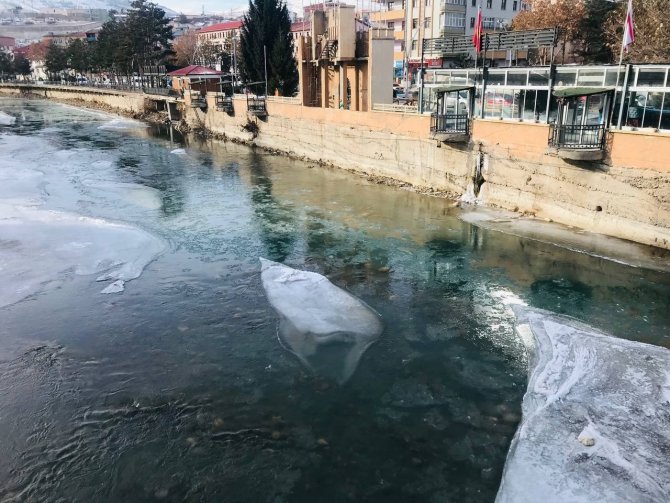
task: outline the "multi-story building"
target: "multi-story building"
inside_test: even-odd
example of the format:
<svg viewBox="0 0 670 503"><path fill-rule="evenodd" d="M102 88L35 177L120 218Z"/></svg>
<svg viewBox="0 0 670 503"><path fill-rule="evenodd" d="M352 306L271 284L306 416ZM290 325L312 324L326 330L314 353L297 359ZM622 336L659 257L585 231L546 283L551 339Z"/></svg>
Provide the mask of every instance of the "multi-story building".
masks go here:
<svg viewBox="0 0 670 503"><path fill-rule="evenodd" d="M12 54L16 46L16 40L12 37L4 36L0 36L0 51L8 54Z"/></svg>
<svg viewBox="0 0 670 503"><path fill-rule="evenodd" d="M421 63L421 47L424 39L473 34L478 8L482 7L483 25L484 31L494 31L506 29L517 14L528 7L526 0L376 0L379 9L369 15L374 26L393 29L395 37L394 64L397 79L403 76L411 78L417 71ZM424 58L425 67L431 68L449 66L451 61L430 55Z"/></svg>
<svg viewBox="0 0 670 503"><path fill-rule="evenodd" d="M202 42L208 42L219 47L223 50L229 50L237 44L239 43L240 30L242 26L242 20L235 20L216 24L205 27L197 31L198 39Z"/></svg>
<svg viewBox="0 0 670 503"><path fill-rule="evenodd" d="M465 14L467 21L466 33L471 35L474 31L478 9L480 5L482 9L483 25L484 31L494 31L506 29L517 14L527 8L527 3L523 0L466 0L467 4Z"/></svg>

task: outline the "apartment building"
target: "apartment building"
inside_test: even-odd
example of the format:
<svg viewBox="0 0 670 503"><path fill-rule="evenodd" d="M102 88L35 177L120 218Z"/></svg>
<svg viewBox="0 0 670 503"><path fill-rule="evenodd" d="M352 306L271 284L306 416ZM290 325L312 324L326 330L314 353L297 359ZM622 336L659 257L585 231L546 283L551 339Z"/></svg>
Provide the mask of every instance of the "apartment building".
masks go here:
<svg viewBox="0 0 670 503"><path fill-rule="evenodd" d="M514 18L520 11L528 9L527 2L520 0L466 0L466 16L467 24L465 33L471 35L474 31L478 9L480 5L482 6L483 26L484 31L493 31L502 30L508 27Z"/></svg>
<svg viewBox="0 0 670 503"><path fill-rule="evenodd" d="M242 20L234 20L208 26L201 29L196 32L199 40L203 42L208 42L219 47L223 50L230 50L234 45L239 43L239 35L242 24Z"/></svg>

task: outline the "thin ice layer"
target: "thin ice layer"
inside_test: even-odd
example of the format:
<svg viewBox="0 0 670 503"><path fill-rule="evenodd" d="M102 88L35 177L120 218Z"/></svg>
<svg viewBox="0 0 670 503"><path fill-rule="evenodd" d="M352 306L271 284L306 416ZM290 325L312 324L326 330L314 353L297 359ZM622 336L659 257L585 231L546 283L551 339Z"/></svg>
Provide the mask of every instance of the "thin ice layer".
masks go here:
<svg viewBox="0 0 670 503"><path fill-rule="evenodd" d="M663 348L611 337L573 320L547 312L516 306L517 331L528 345L530 354L530 374L528 388L523 401L523 417L509 452L497 501L518 503L529 502L665 502L670 500L670 351Z"/></svg>
<svg viewBox="0 0 670 503"><path fill-rule="evenodd" d="M128 281L139 277L146 265L162 252L165 246L162 240L134 226L67 213L0 204L0 300L0 308L17 302L54 284L58 284L70 273L81 275L96 275L99 281L116 280ZM123 289L114 288L118 292Z"/></svg>
<svg viewBox="0 0 670 503"><path fill-rule="evenodd" d="M363 353L381 334L382 326L379 316L360 300L334 285L323 276L312 272L296 270L284 265L261 258L261 278L268 300L280 316L279 333L281 341L309 367L340 382L345 382L354 372Z"/></svg>

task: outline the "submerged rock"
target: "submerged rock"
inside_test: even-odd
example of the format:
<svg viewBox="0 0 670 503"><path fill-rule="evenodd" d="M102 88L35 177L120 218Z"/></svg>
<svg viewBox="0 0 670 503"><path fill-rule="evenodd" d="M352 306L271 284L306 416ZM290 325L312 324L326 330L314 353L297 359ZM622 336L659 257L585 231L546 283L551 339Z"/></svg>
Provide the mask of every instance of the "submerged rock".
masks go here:
<svg viewBox="0 0 670 503"><path fill-rule="evenodd" d="M530 374L528 388L523 401L523 418L511 445L497 498L497 502L579 502L670 501L670 360L670 351L663 348L611 337L574 320L544 311L515 307L517 330L530 350Z"/></svg>
<svg viewBox="0 0 670 503"><path fill-rule="evenodd" d="M270 303L280 316L279 329L279 340L308 367L318 373L334 379L340 383L346 382L354 372L363 353L380 335L383 328L379 315L361 301L333 284L320 274L293 269L279 263L260 258L262 283Z"/></svg>

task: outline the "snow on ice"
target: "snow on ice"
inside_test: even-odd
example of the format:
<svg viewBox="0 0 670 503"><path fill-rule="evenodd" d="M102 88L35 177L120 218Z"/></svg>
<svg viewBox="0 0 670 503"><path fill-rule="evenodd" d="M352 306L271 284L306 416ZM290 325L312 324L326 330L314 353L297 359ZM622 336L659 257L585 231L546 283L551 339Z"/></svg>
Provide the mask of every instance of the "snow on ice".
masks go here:
<svg viewBox="0 0 670 503"><path fill-rule="evenodd" d="M328 279L317 273L297 270L260 257L262 283L270 303L280 316L279 335L281 342L307 366L316 372L327 376L341 383L346 382L354 372L363 353L380 335L383 328L379 315L360 300L331 283Z"/></svg>
<svg viewBox="0 0 670 503"><path fill-rule="evenodd" d="M517 331L529 348L530 373L528 388L523 401L523 417L510 449L497 499L499 503L548 502L670 502L670 380L670 351L664 348L612 337L574 320L543 311L514 306L517 322Z"/></svg>

